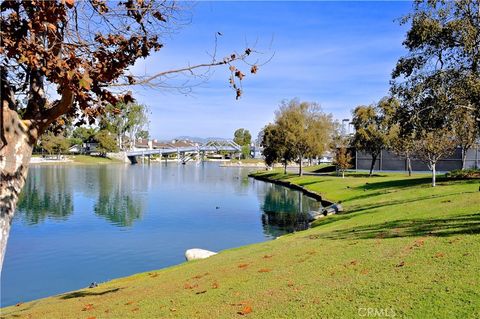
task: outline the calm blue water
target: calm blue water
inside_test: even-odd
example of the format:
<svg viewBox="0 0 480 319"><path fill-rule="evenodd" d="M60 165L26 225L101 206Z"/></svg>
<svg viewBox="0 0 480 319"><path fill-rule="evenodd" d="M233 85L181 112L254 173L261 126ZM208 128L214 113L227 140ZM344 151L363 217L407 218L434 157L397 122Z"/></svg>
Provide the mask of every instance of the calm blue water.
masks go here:
<svg viewBox="0 0 480 319"><path fill-rule="evenodd" d="M1 305L5 306L38 298L86 287L93 281L101 282L118 277L165 267L183 262L185 249L197 247L216 251L272 239L282 234L307 227L303 213L319 208L320 204L296 191L247 178L248 170L239 168L221 168L215 163L170 164L126 165L120 164L96 166L58 165L32 166L11 229L1 280Z"/></svg>

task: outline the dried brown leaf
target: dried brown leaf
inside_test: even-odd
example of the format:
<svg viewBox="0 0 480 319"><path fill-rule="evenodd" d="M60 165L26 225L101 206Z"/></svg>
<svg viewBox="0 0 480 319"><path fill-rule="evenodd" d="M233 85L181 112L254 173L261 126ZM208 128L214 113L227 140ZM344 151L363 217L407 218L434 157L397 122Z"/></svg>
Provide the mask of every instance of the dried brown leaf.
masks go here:
<svg viewBox="0 0 480 319"><path fill-rule="evenodd" d="M253 311L251 307L247 305L245 306L244 306L242 310L238 312L236 312L240 315L246 315L252 312Z"/></svg>
<svg viewBox="0 0 480 319"><path fill-rule="evenodd" d="M94 308L93 304L86 304L82 310L82 311L86 311L93 310Z"/></svg>

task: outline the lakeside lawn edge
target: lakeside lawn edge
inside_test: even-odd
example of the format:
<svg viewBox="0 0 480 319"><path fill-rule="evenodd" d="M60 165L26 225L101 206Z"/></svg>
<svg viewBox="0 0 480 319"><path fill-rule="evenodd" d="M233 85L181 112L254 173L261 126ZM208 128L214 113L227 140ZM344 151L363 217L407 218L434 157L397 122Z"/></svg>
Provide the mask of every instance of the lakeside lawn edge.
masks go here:
<svg viewBox="0 0 480 319"><path fill-rule="evenodd" d="M334 270L346 272L344 276L355 275L350 280L360 280L364 276L368 277L368 273L362 274L369 267L374 269L369 272L376 273L371 290L384 282L390 283L384 288L383 304L395 304L396 313L399 317L406 316L425 318L434 313L439 317L460 318L473 315L475 307L480 305L480 298L474 287L478 287L479 278L473 276L478 273L478 265L472 262L478 259L478 229L472 229L471 234L465 232L460 235L450 235L445 237L426 234L399 236L382 230L377 231L382 237L373 236L371 238L359 239L353 236L362 236L361 232L351 233L343 225L348 223L348 218L356 218L361 217L365 225L369 227L382 224L380 220L365 221L375 208L368 208L368 202L354 197L376 196L381 204L380 209L389 207L392 195L397 191L405 196L411 196L410 201L425 200L424 207L416 203L413 207L420 211L434 202L439 202L446 206L455 206L456 210L461 211L468 217L480 214L476 210L479 206L479 193L474 190L479 187L477 181L457 181L441 182L437 189L428 188L428 177L403 178L408 181L407 186L396 183L390 188L381 184L383 188L377 189L375 184L387 183L397 180L400 174L395 174L392 178L375 182L375 179L355 178L355 182L361 182L363 190L353 197L344 196L348 191L359 187L337 177L327 176L331 184L321 184L327 192L332 194L332 183L342 183L351 187L342 188L341 196L331 196L339 200L345 200L350 210L345 214L339 214L321 222L311 229L282 237L282 240L253 244L225 250L221 254L205 260L180 264L166 268L115 279L91 290L86 289L33 301L43 304L40 309L46 304L54 307L53 312L74 314L62 308L64 301L60 301L62 296L77 293L103 291L116 286L139 285L152 275L167 279L173 277L177 284L170 286L167 295L174 300L183 298L194 305L198 305L197 292L201 293L205 290L196 291L187 289L183 286L185 281L192 283L188 276L201 272L209 272L211 277L214 270L223 269L225 263L235 263L231 266L234 270L239 271L237 264L250 261L253 257L261 257L263 265L275 260L280 252L294 259L303 249L308 255L321 257L325 252L324 260L315 260L323 264L320 268L330 268L341 260L348 266L340 264L340 270ZM358 287L351 288L347 285L339 290L346 290L347 294L354 294L356 299L351 301L329 295L327 300L333 300L336 305L323 304L322 308L318 308L311 304L305 310L289 303L291 314L307 316L313 309L327 317L334 315L339 315L338 309L348 304L356 305L362 302L371 306L378 306L382 304L374 299L373 291ZM265 285L275 285L279 279L268 279L269 272L280 273L287 272L291 278L287 280L303 281L304 289L310 281L324 280L331 276L328 272L321 276L316 278L301 274L303 268L299 268L302 264L295 264L294 272L289 274L289 266L285 261L280 265L281 269L263 268L257 260L258 265L246 278L244 273L234 273L234 282L243 287L243 280L253 281L258 280ZM264 309L259 309L259 304L251 301L253 310L252 317L267 318L269 314L280 314L277 303L264 305ZM378 250L378 243L385 247L386 251L379 261L375 255L368 256L372 261L367 260L349 247L355 247L369 250L374 249ZM91 296L75 299L82 304L91 303L100 308L105 301L100 296L96 297ZM153 310L156 315L163 317L178 317L180 309L176 307L164 310ZM401 284L402 290L395 290L401 272L406 272L412 278ZM137 298L150 300L150 296L142 290L141 294L118 297L125 298L125 304L130 299ZM225 301L231 301L232 295L221 295L220 304L217 299L211 301L220 309ZM328 285L324 287L320 284L311 294L322 296L321 292L325 290L331 291L332 287ZM449 275L441 281L431 281L431 276L436 275L432 271L440 272L441 279L444 271ZM425 219L425 214L416 214L412 212L404 218L413 222L421 217ZM404 254L409 251L399 247L410 246L414 247L411 254L411 259L407 256L397 256L396 253ZM350 318L358 317L358 314L345 309L341 317ZM131 314L120 314L116 317L127 317L150 318L152 316ZM315 240L323 238L324 249L311 245ZM347 238L341 239L327 240L335 232ZM297 178L293 173L282 177L294 183ZM434 221L442 217L441 213L431 213L427 212ZM228 284L224 283L233 278L219 278L220 286ZM358 262L361 266L358 274L347 269L357 267ZM325 177L305 177L309 181L314 180L318 181ZM189 308L183 310L192 316L196 310ZM430 195L425 199L418 193L427 191ZM14 311L4 315L14 314L20 308L9 307ZM460 248L453 249L455 244L465 242ZM408 291L423 291L421 295L412 294ZM415 269L415 263L421 264L421 270ZM431 287L427 290L423 281L427 281ZM297 242L310 246L302 249ZM210 294L215 295L216 290L212 291L207 287ZM271 254L273 259L262 259ZM328 253L335 248L336 254ZM265 275L259 275L260 270L264 271ZM382 198L387 198L388 202L384 203ZM195 294L185 296L189 291ZM203 279L198 279L200 286ZM279 178L282 174L275 172ZM429 248L430 242L435 245ZM230 317L239 316L234 313ZM344 295L336 292L340 297ZM465 304L461 300L470 302ZM8 306L1 311L8 310ZM449 280L456 285L452 286ZM287 294L291 291L282 291ZM243 288L238 288L241 293ZM396 228L392 228L394 234ZM289 287L289 283L284 284ZM464 205L459 207L460 203ZM201 296L210 296L206 294Z"/></svg>

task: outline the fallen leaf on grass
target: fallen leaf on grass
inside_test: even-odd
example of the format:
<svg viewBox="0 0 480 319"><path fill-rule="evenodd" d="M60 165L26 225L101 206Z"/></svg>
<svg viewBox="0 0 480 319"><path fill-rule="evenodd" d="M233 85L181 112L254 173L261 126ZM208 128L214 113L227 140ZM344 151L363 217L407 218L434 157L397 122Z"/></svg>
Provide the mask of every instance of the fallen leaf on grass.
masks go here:
<svg viewBox="0 0 480 319"><path fill-rule="evenodd" d="M128 302L123 305L130 305L134 303L134 301L128 301Z"/></svg>
<svg viewBox="0 0 480 319"><path fill-rule="evenodd" d="M88 304L86 305L85 305L83 309L82 310L82 311L86 311L93 310L94 308L93 304Z"/></svg>
<svg viewBox="0 0 480 319"><path fill-rule="evenodd" d="M202 294L207 292L207 290L202 290L204 291L200 291L196 292L197 295Z"/></svg>
<svg viewBox="0 0 480 319"><path fill-rule="evenodd" d="M403 267L405 264L404 260L403 262L402 260L400 263L395 266L398 267Z"/></svg>
<svg viewBox="0 0 480 319"><path fill-rule="evenodd" d="M237 312L237 314L242 315L246 315L252 312L252 308L249 306L245 306L242 310Z"/></svg>
<svg viewBox="0 0 480 319"><path fill-rule="evenodd" d="M260 273L266 273L271 271L272 270L267 268L263 268L257 271Z"/></svg>
<svg viewBox="0 0 480 319"><path fill-rule="evenodd" d="M445 254L441 252L437 252L439 253L436 253L435 257L438 258L440 258L445 256Z"/></svg>
<svg viewBox="0 0 480 319"><path fill-rule="evenodd" d="M150 277L153 278L160 276L156 273L155 274L151 274Z"/></svg>
<svg viewBox="0 0 480 319"><path fill-rule="evenodd" d="M135 312L139 310L138 306L137 308L132 309L131 312Z"/></svg>
<svg viewBox="0 0 480 319"><path fill-rule="evenodd" d="M184 285L184 289L192 289L198 287L198 284L190 285L189 283L185 283Z"/></svg>
<svg viewBox="0 0 480 319"><path fill-rule="evenodd" d="M215 281L212 285L212 288L215 289L219 288L219 284L216 282Z"/></svg>
<svg viewBox="0 0 480 319"><path fill-rule="evenodd" d="M177 311L177 309L175 308L170 308L170 311L173 312Z"/></svg>
<svg viewBox="0 0 480 319"><path fill-rule="evenodd" d="M272 255L264 255L263 257L264 259L268 259L274 256Z"/></svg>
<svg viewBox="0 0 480 319"><path fill-rule="evenodd" d="M242 268L243 269L249 266L247 265L249 264L242 264L238 265L238 268Z"/></svg>
<svg viewBox="0 0 480 319"><path fill-rule="evenodd" d="M420 240L416 240L413 246L415 247L419 247L423 246L425 241L422 239L418 239Z"/></svg>
<svg viewBox="0 0 480 319"><path fill-rule="evenodd" d="M89 317L86 319L96 319L96 317L92 316L93 317Z"/></svg>

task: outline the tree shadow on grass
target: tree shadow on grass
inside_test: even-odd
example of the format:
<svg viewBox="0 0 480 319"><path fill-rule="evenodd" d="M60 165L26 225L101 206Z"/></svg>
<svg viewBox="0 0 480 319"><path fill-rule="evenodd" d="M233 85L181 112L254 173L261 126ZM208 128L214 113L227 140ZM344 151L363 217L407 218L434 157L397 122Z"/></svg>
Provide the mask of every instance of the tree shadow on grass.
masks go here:
<svg viewBox="0 0 480 319"><path fill-rule="evenodd" d="M359 189L371 190L375 190L391 188L403 188L421 185L423 184L427 185L431 185L431 177L418 177L420 178L405 179L387 180L389 181L371 182L373 183L368 182L364 185L356 187Z"/></svg>
<svg viewBox="0 0 480 319"><path fill-rule="evenodd" d="M85 290L72 292L73 293L68 293L61 296L60 299L66 300L68 299L85 297L90 296L99 296L111 293L114 293L118 291L123 288L112 288L114 289L105 290L100 292L86 291Z"/></svg>
<svg viewBox="0 0 480 319"><path fill-rule="evenodd" d="M367 173L350 172L346 172L345 175L345 177L362 178L379 177L386 177L389 175L374 173L371 176Z"/></svg>
<svg viewBox="0 0 480 319"><path fill-rule="evenodd" d="M414 199L401 199L375 203L368 205L359 205L358 209L355 205L344 214L350 214L364 211L383 207L403 204L412 203L420 201L433 199L437 199L445 197L450 197L456 195L466 194L471 193L478 193L476 192L460 192L458 193L452 193L435 195L431 195L413 198Z"/></svg>
<svg viewBox="0 0 480 319"><path fill-rule="evenodd" d="M367 182L363 185L355 187L358 189L371 190L385 190L391 188L399 189L423 185L430 187L432 181L431 177L416 177L418 178L400 179L392 180L376 182ZM452 180L444 177L445 176L437 176L437 186L440 187L445 183L452 183ZM464 180L463 183L469 184L474 183L478 183L478 181L472 180Z"/></svg>
<svg viewBox="0 0 480 319"><path fill-rule="evenodd" d="M480 212L475 214L463 215L459 215L447 218L425 219L418 219L398 220L382 223L332 231L324 234L319 234L317 238L330 239L362 239L385 238L411 237L424 236L446 237L454 235L458 235L462 234L467 235L480 234Z"/></svg>
<svg viewBox="0 0 480 319"><path fill-rule="evenodd" d="M401 190L405 188L423 185L427 187L431 187L431 178L416 178L415 179L405 180L396 180L380 182L371 183L367 183L363 185L355 187L357 189L367 191L375 191L373 192L367 192L361 195L353 196L342 201L343 202L347 202L362 199L374 197L382 195L388 194L397 190ZM448 180L443 178L439 178L438 187L443 187L442 183ZM443 197L441 196L432 196L430 197L424 197L415 200L418 200L437 197ZM466 184L472 184L476 182L472 180L467 181L462 182Z"/></svg>
<svg viewBox="0 0 480 319"><path fill-rule="evenodd" d="M436 199L446 197L450 197L456 195L472 193L478 193L475 191L473 192L467 192L453 193L437 195L432 195L414 198L415 199L404 199L392 200L378 203L374 203L369 205L364 205L354 206L350 208L346 211L327 218L317 220L317 221L312 224L312 228L322 226L338 221L344 220L348 220L357 216L360 214L364 216L368 214L372 214L377 213L376 209L391 206L404 204L417 202L425 200Z"/></svg>
<svg viewBox="0 0 480 319"><path fill-rule="evenodd" d="M324 182L324 180L313 180L311 181L299 182L298 185L304 187L310 185L316 184Z"/></svg>

